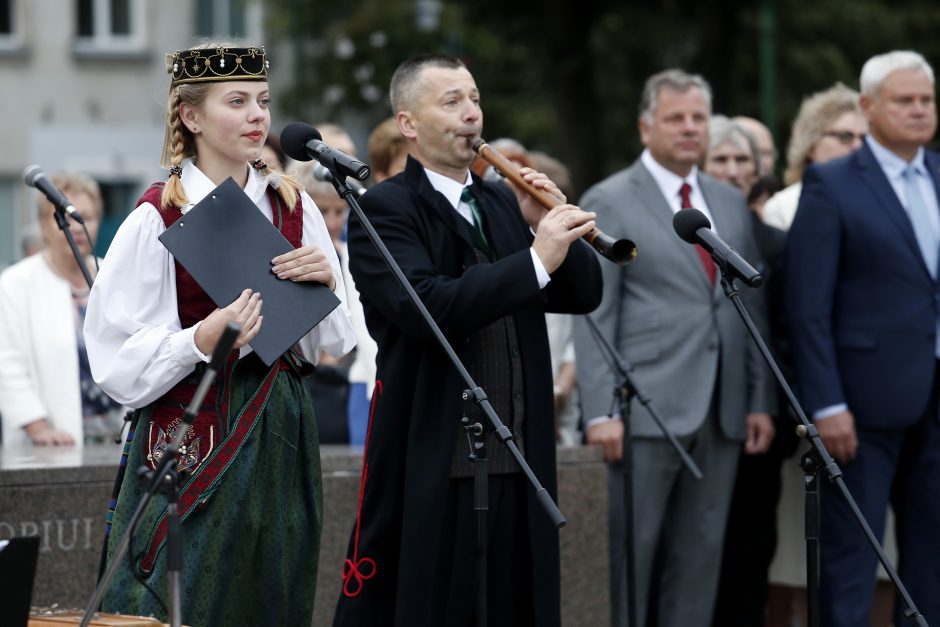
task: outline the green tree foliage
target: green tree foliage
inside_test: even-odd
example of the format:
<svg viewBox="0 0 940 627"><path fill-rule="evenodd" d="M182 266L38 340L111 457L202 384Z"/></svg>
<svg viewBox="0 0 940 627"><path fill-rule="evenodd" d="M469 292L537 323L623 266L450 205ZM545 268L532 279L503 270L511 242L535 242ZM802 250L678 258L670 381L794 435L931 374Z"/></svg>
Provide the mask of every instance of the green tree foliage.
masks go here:
<svg viewBox="0 0 940 627"><path fill-rule="evenodd" d="M784 154L792 119L803 97L840 81L857 89L859 68L870 55L893 49L916 49L934 63L940 60L940 5L932 0L762 0L754 4L727 0L664 0L656 3L603 0L478 0L471 2L420 0L356 0L330 4L313 0L294 0L271 4L272 29L288 37L294 52L295 82L289 93L280 95L289 113L309 120L353 114L372 125L388 115L387 88L390 75L400 61L420 52L441 51L460 56L470 66L483 95L486 138L509 136L561 158L570 168L578 191L635 159L641 149L636 124L642 82L652 73L672 66L703 74L713 86L715 111L731 115L744 114L764 119L775 131L778 146ZM763 46L775 53L768 59L759 54Z"/></svg>

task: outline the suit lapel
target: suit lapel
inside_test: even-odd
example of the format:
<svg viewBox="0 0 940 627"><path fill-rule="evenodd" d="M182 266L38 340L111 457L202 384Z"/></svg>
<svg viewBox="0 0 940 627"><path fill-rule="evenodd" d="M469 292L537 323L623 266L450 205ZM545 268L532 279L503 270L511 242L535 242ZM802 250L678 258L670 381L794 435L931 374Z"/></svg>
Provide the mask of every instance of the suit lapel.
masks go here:
<svg viewBox="0 0 940 627"><path fill-rule="evenodd" d="M924 155L926 169L934 185L934 189L938 199L938 206L940 206L940 163L935 153L925 150Z"/></svg>
<svg viewBox="0 0 940 627"><path fill-rule="evenodd" d="M640 201L642 206L648 207L650 215L656 225L666 232L670 238L675 240L676 251L686 272L694 275L704 288L711 292L713 288L706 275L695 247L680 240L673 226L673 219L674 215L671 207L650 173L642 164L638 163L636 167L634 179L635 194Z"/></svg>
<svg viewBox="0 0 940 627"><path fill-rule="evenodd" d="M416 189L424 204L429 210L429 214L436 217L450 230L456 234L472 248L473 244L469 231L466 226L466 220L460 215L443 195L434 188L425 174L423 167L417 160L409 157L406 166L406 176L414 189Z"/></svg>
<svg viewBox="0 0 940 627"><path fill-rule="evenodd" d="M903 238L908 249L912 251L924 273L933 281L927 268L920 250L910 219L881 167L878 163L867 143L863 143L862 147L854 154L852 158L858 169L860 178L877 199L890 221L896 226ZM933 163L928 161L928 170L933 178L936 189L937 176Z"/></svg>

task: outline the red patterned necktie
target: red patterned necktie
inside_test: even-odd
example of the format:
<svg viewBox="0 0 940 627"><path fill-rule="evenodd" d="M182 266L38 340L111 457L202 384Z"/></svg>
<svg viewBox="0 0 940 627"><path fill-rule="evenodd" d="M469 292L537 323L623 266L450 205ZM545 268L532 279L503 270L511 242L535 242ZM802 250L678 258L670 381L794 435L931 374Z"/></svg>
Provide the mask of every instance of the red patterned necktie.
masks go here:
<svg viewBox="0 0 940 627"><path fill-rule="evenodd" d="M696 244L695 247L706 274L711 285L714 286L716 281L716 269L710 254L700 245ZM690 197L692 189L690 183L684 182L680 189L681 209L693 208Z"/></svg>

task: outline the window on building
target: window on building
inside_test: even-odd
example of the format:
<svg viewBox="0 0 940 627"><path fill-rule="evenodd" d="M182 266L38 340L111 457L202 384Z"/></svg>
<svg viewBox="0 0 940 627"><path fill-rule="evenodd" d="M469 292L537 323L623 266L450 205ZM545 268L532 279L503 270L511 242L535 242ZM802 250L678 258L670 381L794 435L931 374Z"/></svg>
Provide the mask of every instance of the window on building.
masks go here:
<svg viewBox="0 0 940 627"><path fill-rule="evenodd" d="M134 207L136 200L140 197L141 189L138 182L129 180L117 181L98 181L102 193L103 207L103 213L96 244L96 254L104 257L120 225Z"/></svg>
<svg viewBox="0 0 940 627"><path fill-rule="evenodd" d="M39 234L35 222L35 203L39 194L28 194L26 198L19 196L19 192L24 189L20 177L0 176L0 269L17 262L25 256L23 248L24 241L27 236L34 237ZM95 250L97 255L103 257L107 251L119 227L133 208L142 191L139 181L125 180L98 181L102 195L103 207L102 219L99 228Z"/></svg>
<svg viewBox="0 0 940 627"><path fill-rule="evenodd" d="M77 33L78 37L91 38L94 34L94 0L78 0L77 5Z"/></svg>
<svg viewBox="0 0 940 627"><path fill-rule="evenodd" d="M259 41L262 33L262 3L258 0L197 0L196 7L196 26L197 34L202 37L232 37L253 42Z"/></svg>
<svg viewBox="0 0 940 627"><path fill-rule="evenodd" d="M21 48L23 44L22 37L22 7L24 0L0 0L0 53L5 52L15 51Z"/></svg>
<svg viewBox="0 0 940 627"><path fill-rule="evenodd" d="M20 242L24 224L17 206L17 190L22 184L20 179L9 176L0 176L0 268L7 266L22 258Z"/></svg>
<svg viewBox="0 0 940 627"><path fill-rule="evenodd" d="M76 51L81 52L131 52L140 50L143 46L144 28L143 0L76 0Z"/></svg>
<svg viewBox="0 0 940 627"><path fill-rule="evenodd" d="M14 4L13 0L0 0L0 36L9 36L13 34L14 30Z"/></svg>

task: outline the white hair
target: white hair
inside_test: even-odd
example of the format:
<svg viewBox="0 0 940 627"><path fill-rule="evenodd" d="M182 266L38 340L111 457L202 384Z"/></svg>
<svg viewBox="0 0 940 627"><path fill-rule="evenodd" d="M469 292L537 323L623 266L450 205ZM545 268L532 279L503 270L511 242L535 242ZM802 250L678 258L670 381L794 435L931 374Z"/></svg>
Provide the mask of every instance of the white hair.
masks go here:
<svg viewBox="0 0 940 627"><path fill-rule="evenodd" d="M713 115L709 121L709 152L713 151L726 142L749 153L754 164L756 173L759 177L764 174L761 170L760 159L760 154L756 140L753 134L741 124L723 115Z"/></svg>
<svg viewBox="0 0 940 627"><path fill-rule="evenodd" d="M930 65L921 54L913 51L890 51L870 58L863 66L860 77L860 91L862 95L873 96L887 77L892 73L899 70L920 70L926 75L930 82L934 85L934 73Z"/></svg>

